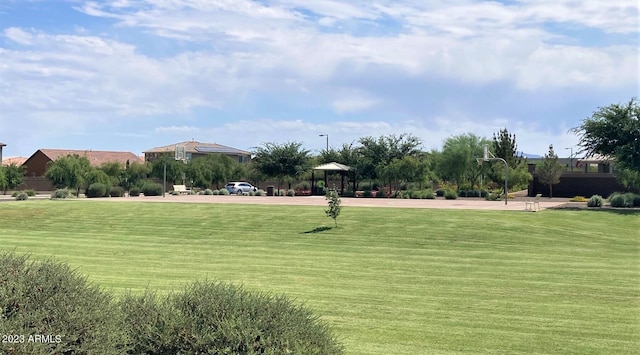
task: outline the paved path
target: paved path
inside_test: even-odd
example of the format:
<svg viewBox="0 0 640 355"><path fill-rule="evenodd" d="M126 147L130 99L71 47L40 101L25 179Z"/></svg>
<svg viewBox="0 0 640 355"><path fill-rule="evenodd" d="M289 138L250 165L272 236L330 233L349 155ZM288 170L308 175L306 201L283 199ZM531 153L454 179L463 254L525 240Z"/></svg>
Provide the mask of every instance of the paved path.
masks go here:
<svg viewBox="0 0 640 355"><path fill-rule="evenodd" d="M505 210L524 211L526 199L520 198L513 200L509 200L507 206L503 201L488 201L478 198L461 198L454 200L436 199L432 200L422 199L370 198L342 198L342 205L346 207L352 206L356 207L386 207L419 208L460 209L489 210ZM163 198L162 196L142 197L109 198L91 199L94 200L116 202L130 202L134 201L167 203L171 202L192 203L252 204L285 205L327 206L324 196L269 197L265 196L205 195L182 195L176 196L168 194ZM540 210L565 204L568 199L545 199L540 200Z"/></svg>

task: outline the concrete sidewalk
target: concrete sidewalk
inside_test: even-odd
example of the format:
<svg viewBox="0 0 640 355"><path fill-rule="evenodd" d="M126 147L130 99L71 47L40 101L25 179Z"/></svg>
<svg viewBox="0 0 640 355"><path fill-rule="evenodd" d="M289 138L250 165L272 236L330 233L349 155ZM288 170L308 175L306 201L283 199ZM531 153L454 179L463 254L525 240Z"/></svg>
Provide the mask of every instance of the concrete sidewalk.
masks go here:
<svg viewBox="0 0 640 355"><path fill-rule="evenodd" d="M424 199L369 198L342 198L342 206L349 207L381 207L414 208L459 209L488 210L502 210L525 211L526 198L511 199L506 206L504 200L498 201L489 201L479 198L461 198L454 200L448 200L440 198L432 200ZM270 196L202 195L173 195L167 194L166 197L158 196L144 197L102 198L90 199L97 201L124 202L197 203L242 204L287 205L318 206L327 206L324 196L312 196L280 197ZM544 199L540 200L540 210L559 206L567 203L567 199Z"/></svg>

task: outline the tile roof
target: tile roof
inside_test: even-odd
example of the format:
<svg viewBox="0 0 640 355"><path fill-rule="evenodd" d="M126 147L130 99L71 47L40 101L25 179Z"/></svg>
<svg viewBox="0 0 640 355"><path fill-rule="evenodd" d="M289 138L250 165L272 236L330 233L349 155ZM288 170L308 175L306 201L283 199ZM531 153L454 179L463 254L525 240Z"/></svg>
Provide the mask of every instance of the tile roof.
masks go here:
<svg viewBox="0 0 640 355"><path fill-rule="evenodd" d="M157 147L145 151L142 153L156 153L175 152L177 146L185 146L185 152L194 153L215 153L234 154L238 154L251 155L251 152L238 149L214 143L205 143L194 141L185 141L165 146Z"/></svg>
<svg viewBox="0 0 640 355"><path fill-rule="evenodd" d="M135 162L144 162L138 156L131 152L104 151L84 150L53 149L40 149L40 151L53 161L60 157L76 154L80 156L86 156L92 166L101 166L103 163L116 161L125 164L128 159L130 163Z"/></svg>
<svg viewBox="0 0 640 355"><path fill-rule="evenodd" d="M6 165L15 164L19 166L23 164L27 159L26 157L10 157L2 160L2 165Z"/></svg>

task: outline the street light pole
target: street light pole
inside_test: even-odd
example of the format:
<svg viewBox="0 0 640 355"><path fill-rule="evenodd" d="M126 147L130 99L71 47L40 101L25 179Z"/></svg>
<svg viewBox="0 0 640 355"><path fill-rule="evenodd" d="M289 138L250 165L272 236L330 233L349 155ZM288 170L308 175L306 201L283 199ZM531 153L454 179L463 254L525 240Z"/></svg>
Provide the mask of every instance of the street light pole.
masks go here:
<svg viewBox="0 0 640 355"><path fill-rule="evenodd" d="M319 137L326 137L326 150L328 153L329 145L329 135L327 134L320 134Z"/></svg>
<svg viewBox="0 0 640 355"><path fill-rule="evenodd" d="M573 149L572 147L568 147L566 148L565 149L565 150L569 149L570 151L570 171L573 172Z"/></svg>

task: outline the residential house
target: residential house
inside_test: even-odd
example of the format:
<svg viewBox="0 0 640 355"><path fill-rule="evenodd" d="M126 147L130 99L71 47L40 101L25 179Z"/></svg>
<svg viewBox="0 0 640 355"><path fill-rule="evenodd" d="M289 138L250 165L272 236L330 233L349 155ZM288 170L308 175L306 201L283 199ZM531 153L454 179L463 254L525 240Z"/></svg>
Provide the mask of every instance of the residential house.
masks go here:
<svg viewBox="0 0 640 355"><path fill-rule="evenodd" d="M124 166L128 160L130 163L137 162L142 162L140 157L131 152L104 151L84 150L54 149L39 149L21 165L26 167L26 177L41 177L45 175L49 163L56 160L57 158L69 155L76 155L87 158L92 166L97 167L108 162L119 162Z"/></svg>
<svg viewBox="0 0 640 355"><path fill-rule="evenodd" d="M145 161L151 162L156 159L162 156L169 156L173 158L179 158L189 160L205 156L209 154L223 154L228 156L239 163L248 163L251 159L251 152L238 149L214 143L204 143L195 141L186 141L159 147L153 148L143 152L145 157Z"/></svg>

